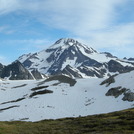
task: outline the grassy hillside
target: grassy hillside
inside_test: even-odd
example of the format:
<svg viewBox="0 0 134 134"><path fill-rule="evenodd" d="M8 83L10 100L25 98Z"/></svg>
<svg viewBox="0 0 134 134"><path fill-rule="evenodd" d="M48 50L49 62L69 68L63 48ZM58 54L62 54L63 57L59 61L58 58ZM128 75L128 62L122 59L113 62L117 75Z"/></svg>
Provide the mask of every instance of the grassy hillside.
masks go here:
<svg viewBox="0 0 134 134"><path fill-rule="evenodd" d="M103 114L91 116L75 118L67 118L55 120L46 120L38 122L33 122L35 123L29 122L22 122L18 121L10 122L0 122L0 134L91 134L101 134L99 133L108 134L114 134L112 133L119 134L134 134L134 108L132 109L124 110L119 112L115 112L107 114Z"/></svg>

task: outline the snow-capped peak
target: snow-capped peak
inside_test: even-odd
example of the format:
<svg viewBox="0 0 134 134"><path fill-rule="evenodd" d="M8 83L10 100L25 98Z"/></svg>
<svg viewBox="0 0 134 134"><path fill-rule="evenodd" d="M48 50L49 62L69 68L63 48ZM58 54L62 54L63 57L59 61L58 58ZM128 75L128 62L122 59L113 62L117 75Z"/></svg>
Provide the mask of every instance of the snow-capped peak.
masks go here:
<svg viewBox="0 0 134 134"><path fill-rule="evenodd" d="M58 47L66 48L73 45L78 43L79 42L75 40L70 38L62 38L60 39L53 44L50 48L60 48Z"/></svg>
<svg viewBox="0 0 134 134"><path fill-rule="evenodd" d="M87 77L104 77L109 75L110 74L118 72L126 72L130 71L134 69L134 67L133 63L131 63L125 60L119 60L117 57L113 56L109 53L100 53L95 50L92 48L83 44L76 40L69 38L62 38L57 41L51 46L47 49L37 53L25 55L21 56L18 60L29 70L37 69L40 72L44 74L50 75L61 74L70 74L74 76L78 76L78 74L85 74L81 77L89 76ZM68 65L72 66L70 67L72 68L68 68Z"/></svg>
<svg viewBox="0 0 134 134"><path fill-rule="evenodd" d="M96 52L97 51L92 48L85 45L74 39L70 38L62 38L60 39L53 44L49 49L55 49L60 48L65 49L70 47L71 46L76 46L80 48L83 47L84 49L88 49L89 50L90 48L90 53Z"/></svg>

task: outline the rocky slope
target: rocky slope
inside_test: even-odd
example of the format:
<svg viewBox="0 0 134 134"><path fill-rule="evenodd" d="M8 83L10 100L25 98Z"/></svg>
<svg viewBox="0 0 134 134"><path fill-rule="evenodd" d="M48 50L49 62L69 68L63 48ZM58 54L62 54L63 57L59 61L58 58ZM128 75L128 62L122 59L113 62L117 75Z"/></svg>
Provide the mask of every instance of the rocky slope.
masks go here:
<svg viewBox="0 0 134 134"><path fill-rule="evenodd" d="M134 75L134 71L129 72L131 73L124 73L119 75L115 75L110 77L101 83L101 85L105 85L108 89L107 94L106 92L106 96L112 96L116 98L120 97L123 99L121 100L133 102L134 100L134 90L133 85Z"/></svg>
<svg viewBox="0 0 134 134"><path fill-rule="evenodd" d="M34 68L31 72L26 69L19 61L16 61L10 64L11 65L4 66L0 66L0 77L4 79L15 80L22 80L37 79L41 79L45 77L35 69Z"/></svg>
<svg viewBox="0 0 134 134"><path fill-rule="evenodd" d="M0 63L0 76L1 78L1 74L4 67L5 66Z"/></svg>
<svg viewBox="0 0 134 134"><path fill-rule="evenodd" d="M53 75L60 74L64 74L68 75L72 77L84 78L91 77L96 77L101 78L107 76L111 75L109 74L119 73L130 72L128 71L134 70L134 63L129 60L125 59L119 59L111 54L109 53L100 53L95 50L94 49L83 44L73 39L67 38L63 38L65 39L60 39L47 49L37 53L31 54L22 55L18 60L29 70L37 69L40 72L44 74Z"/></svg>
<svg viewBox="0 0 134 134"><path fill-rule="evenodd" d="M4 67L2 70L1 74L1 78L3 78L13 80L21 80L34 79L32 75L33 74L30 74L28 70L18 61L17 61L13 62L13 63L9 65Z"/></svg>

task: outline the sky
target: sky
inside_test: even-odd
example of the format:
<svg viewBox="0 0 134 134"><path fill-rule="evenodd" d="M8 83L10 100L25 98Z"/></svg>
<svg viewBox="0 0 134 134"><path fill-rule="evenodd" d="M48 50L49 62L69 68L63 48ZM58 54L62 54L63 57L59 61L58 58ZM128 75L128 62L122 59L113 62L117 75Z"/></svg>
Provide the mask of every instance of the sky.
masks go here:
<svg viewBox="0 0 134 134"><path fill-rule="evenodd" d="M62 38L73 38L95 49L100 52L109 52L120 58L128 57L126 58L134 57L134 7L134 0L0 0L0 63L4 64L8 64L16 60L20 56L24 54L32 53L40 51L47 48L59 39Z"/></svg>

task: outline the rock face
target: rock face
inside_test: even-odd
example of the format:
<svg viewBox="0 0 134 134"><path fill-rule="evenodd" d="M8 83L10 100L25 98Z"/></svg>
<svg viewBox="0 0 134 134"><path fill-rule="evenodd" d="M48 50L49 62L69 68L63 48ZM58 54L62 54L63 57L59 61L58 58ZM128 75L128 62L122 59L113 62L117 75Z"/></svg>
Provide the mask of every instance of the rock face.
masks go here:
<svg viewBox="0 0 134 134"><path fill-rule="evenodd" d="M2 71L4 67L1 63L0 63L0 78L1 76Z"/></svg>
<svg viewBox="0 0 134 134"><path fill-rule="evenodd" d="M109 89L107 93L106 92L106 96L114 96L115 98L122 94L123 94L129 89L123 88L120 86L118 87L116 87Z"/></svg>
<svg viewBox="0 0 134 134"><path fill-rule="evenodd" d="M59 81L60 82L56 84L63 83L67 83L71 86L74 86L75 85L77 81L76 80L64 75L54 75L56 76L52 76L45 80L45 82L47 82L55 80Z"/></svg>
<svg viewBox="0 0 134 134"><path fill-rule="evenodd" d="M31 54L23 55L18 59L27 69L31 71L35 69L36 69L43 74L54 75L60 74L64 74L68 75L72 77L84 78L91 77L96 77L101 78L110 75L108 74L130 72L128 71L134 70L134 63L126 59L121 60L111 54L106 52L104 53L100 53L95 50L94 49L83 44L73 39L68 38L64 38L57 41L51 46L47 49L37 53Z"/></svg>
<svg viewBox="0 0 134 134"><path fill-rule="evenodd" d="M134 93L130 91L130 89L123 88L120 86L121 87L116 87L109 89L107 93L106 92L106 96L114 96L116 98L123 94L123 96L122 100L127 101L131 101L129 102L134 101Z"/></svg>
<svg viewBox="0 0 134 134"><path fill-rule="evenodd" d="M78 78L82 78L82 75L80 74L78 69L75 69L69 65L67 65L62 71L62 73L67 75L71 77L73 76Z"/></svg>
<svg viewBox="0 0 134 134"><path fill-rule="evenodd" d="M130 91L131 92L124 93L124 95L123 100L126 101L134 101L134 93Z"/></svg>
<svg viewBox="0 0 134 134"><path fill-rule="evenodd" d="M108 70L111 72L116 72L123 73L128 72L134 70L133 66L124 66L122 65L118 62L114 60L110 60L108 63Z"/></svg>
<svg viewBox="0 0 134 134"><path fill-rule="evenodd" d="M115 82L115 81L114 77L118 75L116 74L111 76L110 77L103 81L100 85L102 85L106 84L106 86L108 86L113 83Z"/></svg>
<svg viewBox="0 0 134 134"><path fill-rule="evenodd" d="M130 58L127 60L134 61L134 58Z"/></svg>
<svg viewBox="0 0 134 134"><path fill-rule="evenodd" d="M31 72L35 79L42 79L43 77L41 73L36 69L32 70Z"/></svg>
<svg viewBox="0 0 134 134"><path fill-rule="evenodd" d="M100 83L102 84L99 85L105 85L107 88L108 89L105 95L108 96L112 96L116 98L120 96L122 96L122 100L124 101L128 101L130 102L134 101L134 90L133 86L134 76L133 78L134 74L134 71L132 71L130 72L124 73L111 76L107 79Z"/></svg>
<svg viewBox="0 0 134 134"><path fill-rule="evenodd" d="M19 61L16 61L11 64L7 66L5 66L1 73L1 78L6 78L12 80L21 80L34 79L34 78L31 74Z"/></svg>

